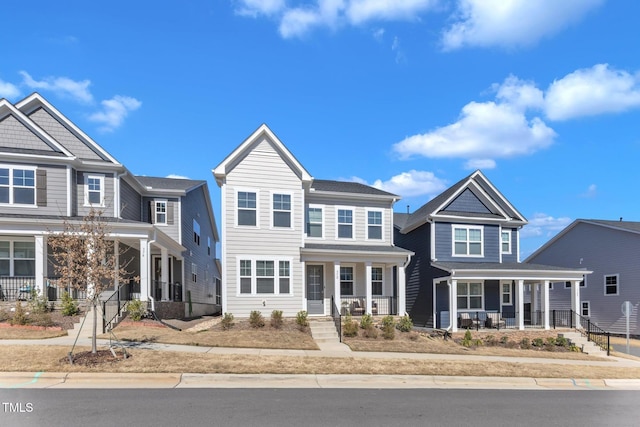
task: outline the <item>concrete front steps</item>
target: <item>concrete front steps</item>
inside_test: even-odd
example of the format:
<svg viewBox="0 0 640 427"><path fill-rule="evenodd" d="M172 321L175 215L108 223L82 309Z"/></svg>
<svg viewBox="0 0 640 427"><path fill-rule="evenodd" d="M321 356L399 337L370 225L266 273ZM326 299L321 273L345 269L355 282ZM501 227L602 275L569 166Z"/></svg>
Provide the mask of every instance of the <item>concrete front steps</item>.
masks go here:
<svg viewBox="0 0 640 427"><path fill-rule="evenodd" d="M607 352L600 347L592 341L588 341L587 338L578 332L564 332L558 334L558 335L567 339L570 343L575 345L576 347L581 348L583 353L591 355L607 357Z"/></svg>
<svg viewBox="0 0 640 427"><path fill-rule="evenodd" d="M331 317L321 318L309 318L309 325L312 337L321 350L327 351L344 352L350 352L351 350L346 344L341 343L333 320Z"/></svg>
<svg viewBox="0 0 640 427"><path fill-rule="evenodd" d="M93 331L93 309L91 308L86 312L85 316L80 317L79 321L73 325L73 328L68 330L68 334L70 337L74 337L78 336L82 338L88 338L92 337ZM97 328L98 334L102 334L102 318L100 312L101 311L99 308L97 319L98 323Z"/></svg>

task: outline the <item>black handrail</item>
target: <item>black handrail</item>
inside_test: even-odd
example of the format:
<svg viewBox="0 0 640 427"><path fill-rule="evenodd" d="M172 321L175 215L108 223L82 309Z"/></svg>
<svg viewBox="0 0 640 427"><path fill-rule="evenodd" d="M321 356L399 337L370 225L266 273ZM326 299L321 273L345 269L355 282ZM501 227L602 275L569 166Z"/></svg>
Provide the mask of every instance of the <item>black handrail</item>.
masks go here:
<svg viewBox="0 0 640 427"><path fill-rule="evenodd" d="M127 302L131 300L130 293L131 295L130 283L125 283L118 288L109 298L102 303L103 321L103 333L106 333L108 329L112 329L115 326L114 321L117 317L121 315L125 308ZM114 306L114 301L116 307L115 312L109 309L110 313L107 313L107 308L110 308Z"/></svg>
<svg viewBox="0 0 640 427"><path fill-rule="evenodd" d="M602 329L596 325L591 322L590 318L584 317L578 313L578 318L582 327L577 330L589 340L587 341L591 341L607 352L607 356L611 355L610 354L610 332Z"/></svg>
<svg viewBox="0 0 640 427"><path fill-rule="evenodd" d="M342 325L341 314L335 303L334 297L332 295L331 300L331 315L334 321L335 326L337 330L339 337L339 341L342 342Z"/></svg>

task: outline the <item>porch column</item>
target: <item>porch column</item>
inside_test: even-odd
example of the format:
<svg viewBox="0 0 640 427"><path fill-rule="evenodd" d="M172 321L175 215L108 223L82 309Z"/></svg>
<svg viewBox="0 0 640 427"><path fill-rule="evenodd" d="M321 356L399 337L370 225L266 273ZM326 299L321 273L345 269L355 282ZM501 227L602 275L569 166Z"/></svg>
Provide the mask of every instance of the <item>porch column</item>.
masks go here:
<svg viewBox="0 0 640 427"><path fill-rule="evenodd" d="M532 325L537 325L538 320L536 316L536 312L538 311L538 283L532 283L531 286L531 321Z"/></svg>
<svg viewBox="0 0 640 427"><path fill-rule="evenodd" d="M458 332L457 317L457 279L452 279L448 280L449 290L449 294L450 302L449 300L450 314L450 324L452 332Z"/></svg>
<svg viewBox="0 0 640 427"><path fill-rule="evenodd" d="M149 250L148 243L148 239L140 239L140 301L148 301L148 296L150 295L149 282L149 265L150 257L148 251Z"/></svg>
<svg viewBox="0 0 640 427"><path fill-rule="evenodd" d="M542 305L544 312L543 322L545 331L550 329L549 312L549 282L550 281L546 280L542 282L542 289L541 293Z"/></svg>
<svg viewBox="0 0 640 427"><path fill-rule="evenodd" d="M372 313L372 300L371 302L372 294L372 283L371 285L372 277L372 267L371 262L366 262L365 267L365 273L366 271L365 278L366 282L365 286L366 288L366 292L365 298L366 300L365 305L366 303L365 311L368 315Z"/></svg>
<svg viewBox="0 0 640 427"><path fill-rule="evenodd" d="M168 271L169 273L168 260L168 250L162 246L161 251L161 287L162 285L161 291L162 293L160 298L164 301L170 300L169 291L169 278Z"/></svg>
<svg viewBox="0 0 640 427"><path fill-rule="evenodd" d="M573 280L571 283L571 309L573 312L574 320L574 324L576 328L582 328L580 321L580 309L579 311L580 303L580 281Z"/></svg>
<svg viewBox="0 0 640 427"><path fill-rule="evenodd" d="M42 235L35 235L35 269L34 273L35 275L35 288L38 293L38 295L42 295L46 296L46 292L44 284L44 277L46 273L47 268L47 258L46 237Z"/></svg>
<svg viewBox="0 0 640 427"><path fill-rule="evenodd" d="M341 311L339 312L342 314L341 310L342 310L341 300L340 287L340 262L334 262L334 295L336 308Z"/></svg>
<svg viewBox="0 0 640 427"><path fill-rule="evenodd" d="M120 268L120 260L119 255L120 257L119 248L119 241L115 239L114 244L114 257L115 261L114 265L115 275L114 286L114 290L118 290L119 286L120 286L119 279L120 274L118 274L118 272Z"/></svg>
<svg viewBox="0 0 640 427"><path fill-rule="evenodd" d="M518 305L517 318L518 330L524 330L524 280L521 279L517 281L517 291Z"/></svg>
<svg viewBox="0 0 640 427"><path fill-rule="evenodd" d="M397 303L398 305L397 310L397 314L403 316L406 312L406 286L405 281L406 281L404 264L398 264L397 267Z"/></svg>

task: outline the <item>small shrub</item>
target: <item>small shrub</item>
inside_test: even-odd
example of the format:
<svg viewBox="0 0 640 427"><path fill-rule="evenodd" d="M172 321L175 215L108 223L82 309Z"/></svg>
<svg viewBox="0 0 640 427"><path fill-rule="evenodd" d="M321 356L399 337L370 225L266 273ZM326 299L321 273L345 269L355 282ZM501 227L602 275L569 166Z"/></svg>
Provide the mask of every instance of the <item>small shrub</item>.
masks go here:
<svg viewBox="0 0 640 427"><path fill-rule="evenodd" d="M283 323L283 311L281 310L273 310L271 314L271 321L270 323L272 327L276 329L280 329L282 327Z"/></svg>
<svg viewBox="0 0 640 427"><path fill-rule="evenodd" d="M55 326L55 324L52 319L51 315L48 311L43 313L34 313L31 315L31 319L30 323L33 325L48 327Z"/></svg>
<svg viewBox="0 0 640 427"><path fill-rule="evenodd" d="M31 298L29 302L29 306L32 313L36 314L40 314L49 312L49 304L47 296L42 294L36 289L31 289Z"/></svg>
<svg viewBox="0 0 640 427"><path fill-rule="evenodd" d="M467 329L461 343L464 347L470 347L472 344L472 337L471 333L469 329Z"/></svg>
<svg viewBox="0 0 640 427"><path fill-rule="evenodd" d="M61 298L62 302L61 312L63 316L73 316L78 314L79 312L78 302L73 299L69 293L64 291Z"/></svg>
<svg viewBox="0 0 640 427"><path fill-rule="evenodd" d="M402 332L408 332L412 330L413 328L413 324L411 318L407 315L406 314L400 318L397 323L397 329L398 329Z"/></svg>
<svg viewBox="0 0 640 427"><path fill-rule="evenodd" d="M221 326L223 330L228 330L234 326L234 318L233 314L225 312L221 320Z"/></svg>
<svg viewBox="0 0 640 427"><path fill-rule="evenodd" d="M523 349L530 349L531 347L531 340L530 340L527 338L522 338L521 342L520 343L520 347Z"/></svg>
<svg viewBox="0 0 640 427"><path fill-rule="evenodd" d="M532 341L532 345L535 347L542 347L544 344L544 340L541 338L534 338ZM523 340L524 342L524 339Z"/></svg>
<svg viewBox="0 0 640 427"><path fill-rule="evenodd" d="M143 318L146 313L145 303L138 299L134 299L127 303L126 309L131 320L135 321L139 321Z"/></svg>
<svg viewBox="0 0 640 427"><path fill-rule="evenodd" d="M361 318L360 323L360 327L365 330L372 326L373 326L373 319L371 315L367 313L365 313Z"/></svg>
<svg viewBox="0 0 640 427"><path fill-rule="evenodd" d="M309 324L308 319L308 315L307 311L303 310L302 310L297 313L296 318L296 323L298 327L301 331L305 331Z"/></svg>
<svg viewBox="0 0 640 427"><path fill-rule="evenodd" d="M384 339L389 340L393 340L395 337L395 326L392 324L387 324L383 325L383 330L382 334Z"/></svg>
<svg viewBox="0 0 640 427"><path fill-rule="evenodd" d="M559 337L556 338L556 345L564 347L568 347L569 343L567 339L564 337L559 336Z"/></svg>
<svg viewBox="0 0 640 427"><path fill-rule="evenodd" d="M11 325L26 325L28 322L28 318L26 313L20 301L17 301L16 304L15 310L11 319L10 322Z"/></svg>
<svg viewBox="0 0 640 427"><path fill-rule="evenodd" d="M358 326L357 322L353 320L351 315L347 314L345 317L343 328L343 335L346 337L354 337L358 335Z"/></svg>
<svg viewBox="0 0 640 427"><path fill-rule="evenodd" d="M554 337L547 337L546 344L550 346L555 346L556 344L556 338Z"/></svg>
<svg viewBox="0 0 640 427"><path fill-rule="evenodd" d="M500 340L501 344L505 345L506 344L509 342L509 337L505 335L503 336L502 336Z"/></svg>
<svg viewBox="0 0 640 427"><path fill-rule="evenodd" d="M477 338L479 339L473 339L472 343L474 346L479 347L483 345L484 344L482 340L482 339Z"/></svg>
<svg viewBox="0 0 640 427"><path fill-rule="evenodd" d="M383 327L395 327L395 320L393 316L389 315L383 317L381 322Z"/></svg>
<svg viewBox="0 0 640 427"><path fill-rule="evenodd" d="M371 323L364 331L364 337L369 338L376 339L378 336L378 331Z"/></svg>
<svg viewBox="0 0 640 427"><path fill-rule="evenodd" d="M493 335L487 335L484 341L486 345L491 346L495 346L499 343L497 338Z"/></svg>
<svg viewBox="0 0 640 427"><path fill-rule="evenodd" d="M581 352L582 350L574 344L570 344L569 349L572 352Z"/></svg>
<svg viewBox="0 0 640 427"><path fill-rule="evenodd" d="M265 322L263 317L260 311L254 310L250 312L249 321L251 327L256 328L261 328L265 326Z"/></svg>

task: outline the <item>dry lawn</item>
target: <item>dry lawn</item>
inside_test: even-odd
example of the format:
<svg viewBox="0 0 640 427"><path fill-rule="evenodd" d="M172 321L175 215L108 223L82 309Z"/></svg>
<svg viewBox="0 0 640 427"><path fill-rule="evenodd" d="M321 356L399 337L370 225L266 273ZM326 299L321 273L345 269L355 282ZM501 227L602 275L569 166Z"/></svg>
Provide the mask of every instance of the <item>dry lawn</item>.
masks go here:
<svg viewBox="0 0 640 427"><path fill-rule="evenodd" d="M35 340L42 339L53 338L67 335L67 330L53 330L49 329L45 330L28 330L20 328L0 328L0 339L6 340L25 339L31 339Z"/></svg>

